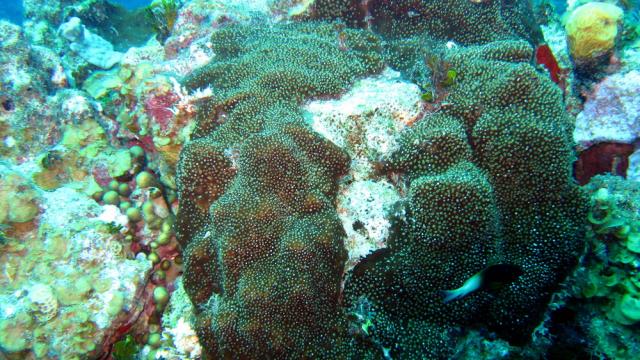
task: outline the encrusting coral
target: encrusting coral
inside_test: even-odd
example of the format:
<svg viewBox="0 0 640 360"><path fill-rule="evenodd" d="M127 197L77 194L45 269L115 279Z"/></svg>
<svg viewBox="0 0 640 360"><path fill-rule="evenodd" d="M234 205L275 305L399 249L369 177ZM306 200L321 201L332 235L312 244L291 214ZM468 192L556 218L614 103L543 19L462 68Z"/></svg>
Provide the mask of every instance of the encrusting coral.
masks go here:
<svg viewBox="0 0 640 360"><path fill-rule="evenodd" d="M201 102L198 123L179 160L177 181L181 203L177 231L185 256L184 288L196 307L197 331L207 357L256 358L267 356L283 358L378 358L449 357L455 347L458 325L486 327L514 343L525 343L541 317L553 291L575 264L581 248L582 220L585 215L584 197L571 178L573 121L564 113L561 90L529 63L533 52L530 42L538 34L501 16L506 11L526 16L526 5L501 9L499 2L472 5L455 2L449 9L429 0L421 2L416 16L407 15L385 27L391 19L381 15L403 10L375 0L369 4L374 30L393 40L384 43L373 32L350 29L339 23L309 23L221 27L210 40L217 57L208 65L189 74L183 83L191 90L212 88L213 98ZM379 161L378 172L408 192L394 214L394 233L386 248L379 249L358 263L341 283L345 260L344 233L334 207L339 178L348 172L349 158L345 152L312 131L301 116L300 104L307 99L342 93L359 76L380 73L384 58L414 81L426 80L433 96L425 98L426 116L402 132L397 151ZM445 305L439 291L456 287L487 266L506 263L522 269L522 276L492 295L482 290ZM483 6L479 22L448 30L436 21L448 14L465 14L473 7ZM310 16L333 18L352 15L349 1L335 2L326 16L317 12L324 2L318 1ZM418 50L405 55L397 45L412 37ZM448 35L462 44L477 44L466 47L454 43L445 45ZM407 70L423 67L422 79ZM497 20L501 31L489 34ZM431 9L433 17L426 17L422 9Z"/></svg>
<svg viewBox="0 0 640 360"><path fill-rule="evenodd" d="M178 228L185 255L185 289L194 303L199 305L198 334L209 356L213 358L227 354L257 358L266 352L275 356L307 353L310 357L325 356L321 349L339 349L346 332L336 338L330 335L335 327L339 328L338 303L341 276L346 255L343 245L341 224L332 205L336 195L338 177L346 172L349 158L334 145L318 136L305 126L298 106L303 99L342 92L357 75L380 71L382 64L377 42L368 34L331 25L307 25L303 24L272 27L238 26L226 28L213 35L212 42L220 58L186 78L185 84L193 89L211 86L216 89L215 99L203 105L194 139L183 151L178 171L181 206ZM341 38L343 50L336 42Z"/></svg>
<svg viewBox="0 0 640 360"><path fill-rule="evenodd" d="M531 57L531 49L526 42L503 42L452 50L445 59L458 73L454 84L448 88L447 106L417 123L400 141L400 149L383 163L385 171L407 174L408 196L401 233L383 254L364 262L362 269L355 268L346 284L345 297L354 309L363 298L373 307L376 343L392 345L402 339L394 350L403 357L429 350L432 357L448 357L446 347L437 347L438 343L449 343L454 326L482 322L512 342L526 342L557 284L574 265L581 249L582 220L584 216L583 196L571 178L571 120L564 114L559 90L526 62ZM456 302L443 304L439 291L458 286L475 273L489 265L502 263L519 265L525 272L518 280L495 295L480 293ZM397 288L404 289L402 295L390 296L389 291ZM422 338L413 336L414 327L423 329ZM425 337L433 342L426 346L420 344Z"/></svg>

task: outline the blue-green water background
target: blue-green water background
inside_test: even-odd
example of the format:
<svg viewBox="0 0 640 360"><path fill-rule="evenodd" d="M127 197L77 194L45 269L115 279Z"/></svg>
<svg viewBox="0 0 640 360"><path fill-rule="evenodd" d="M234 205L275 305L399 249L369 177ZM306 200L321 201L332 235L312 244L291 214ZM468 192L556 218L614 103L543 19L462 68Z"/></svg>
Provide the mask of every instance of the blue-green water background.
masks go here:
<svg viewBox="0 0 640 360"><path fill-rule="evenodd" d="M23 13L22 0L2 0L0 4L0 19L6 19L10 21L18 24L22 23L23 17ZM120 4L126 7L131 9L140 7L148 4L153 0L112 0L111 2ZM42 1L46 3L46 0Z"/></svg>
<svg viewBox="0 0 640 360"><path fill-rule="evenodd" d="M18 24L22 23L23 15L22 0L3 0L0 4L0 19L6 19ZM111 2L120 4L129 9L133 9L147 5L153 0L110 0ZM566 8L566 0L532 0L535 4L543 2L547 2L553 4L556 9L561 14ZM48 0L43 0L41 1L45 2Z"/></svg>

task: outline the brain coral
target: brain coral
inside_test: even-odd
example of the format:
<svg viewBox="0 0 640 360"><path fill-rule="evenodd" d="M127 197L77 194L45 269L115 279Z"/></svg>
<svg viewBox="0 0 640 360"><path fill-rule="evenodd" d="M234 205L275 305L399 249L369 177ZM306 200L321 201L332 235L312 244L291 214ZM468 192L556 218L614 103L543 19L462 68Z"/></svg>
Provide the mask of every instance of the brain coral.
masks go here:
<svg viewBox="0 0 640 360"><path fill-rule="evenodd" d="M616 39L618 35L618 27L623 15L623 10L617 6L613 4L598 2L589 2L578 7L570 13L566 21L566 25L567 36L571 54L575 61L580 62L588 62L608 53L614 48Z"/></svg>
<svg viewBox="0 0 640 360"><path fill-rule="evenodd" d="M429 41L416 42L419 54L434 54L436 61L412 55L398 61L397 41L382 42L373 32L347 29L341 24L307 23L266 26L229 26L216 31L210 40L217 56L211 63L188 76L183 82L190 90L212 86L215 96L202 104L194 137L182 152L177 174L181 203L177 231L185 257L184 287L197 309L197 331L209 358L447 358L455 347L459 326L470 325L485 327L514 342L525 342L540 319L553 290L575 263L581 246L584 197L570 177L572 120L565 114L560 90L529 63L532 53L530 33L501 17L526 2L447 3L452 9L440 7L437 2L371 2L389 11L410 11L409 3L433 10L432 20L415 31L400 31L407 23L392 23L371 9L374 24L386 22L392 31L376 28L385 37L396 37L400 42L430 30L436 35ZM431 113L403 133L398 151L380 161L380 173L405 183L407 195L395 220L397 230L387 247L370 254L341 279L346 255L343 230L335 209L337 183L348 168L350 159L341 149L312 131L303 121L299 105L306 99L342 93L356 78L381 71L384 58L390 64L422 63L427 67L439 64L451 75L445 87L434 69L428 68L436 98ZM458 287L468 278L490 264L511 263L523 268L523 276L493 294L481 290L455 302L443 303L439 291ZM443 47L449 29L439 21L448 13L476 15L481 22L460 43L475 45ZM338 18L349 12L350 1L339 1L329 17ZM490 20L500 19L497 29L511 29L491 35ZM395 10L390 3L407 5Z"/></svg>

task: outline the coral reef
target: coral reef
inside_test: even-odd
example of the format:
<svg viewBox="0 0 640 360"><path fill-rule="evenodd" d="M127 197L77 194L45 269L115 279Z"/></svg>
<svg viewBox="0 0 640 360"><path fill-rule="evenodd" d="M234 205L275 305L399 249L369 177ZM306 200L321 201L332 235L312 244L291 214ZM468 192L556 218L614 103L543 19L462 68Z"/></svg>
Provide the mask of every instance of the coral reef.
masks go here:
<svg viewBox="0 0 640 360"><path fill-rule="evenodd" d="M573 327L569 332L581 334L584 347L590 349L591 354L600 357L627 359L633 358L640 348L640 343L637 339L635 326L640 320L638 295L640 291L637 268L640 263L640 231L638 211L640 207L640 188L637 182L628 180L615 176L595 176L586 187L590 195L590 203L588 216L589 224L587 235L587 251L582 261L582 266L573 277L571 294L573 299L567 302L564 312L573 313L571 322Z"/></svg>
<svg viewBox="0 0 640 360"><path fill-rule="evenodd" d="M149 153L136 144L144 143L130 133L118 136L123 120L112 117L115 106L101 100L117 91L125 95L146 114L153 116L154 112L144 106L148 90L128 93L127 85L137 86L150 74L149 55L154 48L128 52L121 65L114 68L120 82L86 84L93 94L73 87L78 79L72 64L58 57L55 50L37 44L20 27L1 21L0 70L2 85L0 119L1 156L0 199L0 283L0 353L10 359L39 358L96 358L110 354L114 345L127 331L135 334L136 343L152 342L160 331L149 324L158 323L173 288L171 284L180 271L180 259L172 229L174 212L177 205L176 194L160 182L155 149L152 139ZM52 1L38 13L40 17L52 9L51 19L41 21L52 29L61 10ZM55 48L64 44L62 36L56 38L55 31L46 43ZM174 84L165 76L161 91L174 88ZM188 99L179 98L177 107L189 106Z"/></svg>
<svg viewBox="0 0 640 360"><path fill-rule="evenodd" d="M507 339L518 342L526 341L531 331L539 322L542 313L556 285L574 265L581 248L582 195L570 178L571 150L571 120L563 114L561 95L550 81L539 77L533 68L522 62L529 59L531 50L525 42L509 42L452 50L446 60L459 74L447 97L448 106L418 122L400 141L400 149L384 162L385 171L406 173L408 186L405 226L386 252L355 268L345 287L345 298L352 307L365 300L373 307L376 343L392 348L391 352L403 356L429 351L431 357L447 357L450 346L435 346L450 343L454 326L483 322ZM517 264L525 270L523 276L494 298L480 293L457 303L443 304L439 292L456 286L487 265L497 263ZM424 346L419 343L413 332L421 328L420 341L428 341ZM390 289L402 289L401 293L390 296ZM553 195L546 190L554 188Z"/></svg>
<svg viewBox="0 0 640 360"><path fill-rule="evenodd" d="M38 358L76 357L99 354L103 351L100 347L110 328L126 317L125 312L135 312L137 290L144 282L152 265L143 258L127 258L124 235L116 229L127 225L127 217L118 216L108 207L101 207L80 189L65 187L52 192L43 191L23 178L17 196L23 199L31 194L38 195L29 205L9 212L9 222L21 220L10 228L11 239L0 245L1 283L0 300L0 328L3 335L0 339L0 350L11 359L22 359L32 355ZM11 191L11 183L15 184L18 169L2 166L0 188ZM11 218L16 210L20 210L20 219ZM59 207L63 203L74 203L73 207ZM20 205L14 198L11 203Z"/></svg>
<svg viewBox="0 0 640 360"><path fill-rule="evenodd" d="M479 11L466 3L449 7L425 1L412 17L405 13L383 16L406 8L388 8L388 2L371 2L373 29L392 39L384 49L375 35L334 24L308 24L261 26L225 26L212 34L211 43L216 58L183 80L189 90L212 88L212 97L201 102L197 125L178 162L178 187L181 201L177 236L184 248L185 264L184 287L196 308L198 334L208 357L385 357L450 357L457 343L456 327L480 323L514 343L525 343L540 320L553 291L577 261L581 248L582 223L585 214L584 197L571 178L573 121L564 113L561 91L529 64L533 51L529 43L517 38L534 39L538 34L502 18L500 5L492 2ZM432 96L422 95L427 116L412 115L407 123L397 123L393 116L380 119L393 143L386 152L366 144L375 122L331 118L320 120L308 115L306 125L298 107L303 100L343 92L355 77L381 71L381 56L411 77L410 69L422 66ZM388 183L380 188L401 194L405 200L381 211L381 220L391 224L389 239L349 271L341 293L341 278L347 259L343 244L345 236L333 202L347 173ZM496 262L519 265L525 274L494 296L481 291L455 303L443 304L439 291L458 286L473 274ZM474 15L475 24L449 30L422 16L429 8L436 17ZM317 13L324 2L315 2L312 17L349 17L349 2L337 2L327 15ZM409 37L419 48L403 58L400 45ZM463 44L492 42L478 46L444 45L451 37ZM526 8L515 7L508 10L526 17ZM340 316L341 295L349 315ZM312 133L309 124L336 145ZM356 230L368 224L357 221L350 225ZM432 42L424 40L423 31L432 33ZM358 170L359 161L370 169Z"/></svg>
<svg viewBox="0 0 640 360"><path fill-rule="evenodd" d="M196 89L210 86L216 89L215 97L204 103L192 140L182 152L177 174L181 203L178 225L179 238L184 248L185 268L184 287L198 310L197 330L204 349L213 358L226 354L240 357L281 356L325 356L332 351L346 351L346 331L332 336L341 319L338 312L339 288L346 254L343 245L341 224L332 203L336 198L337 178L346 172L349 158L334 145L315 134L305 125L298 106L303 99L342 92L358 75L381 71L382 63L376 38L364 33L329 25L295 25L270 27L231 26L214 33L211 40L217 55L215 61L185 78L186 87Z"/></svg>
<svg viewBox="0 0 640 360"><path fill-rule="evenodd" d="M635 1L543 0L530 1L440 0L155 0L133 11L107 0L26 0L24 25L0 22L0 359L85 359L316 358L320 359L507 358L633 358L640 348L637 338L640 310L638 270L640 249L638 120L639 8ZM452 302L444 299L443 291L473 289ZM489 276L498 268L512 270L499 282ZM628 177L595 176L604 172Z"/></svg>

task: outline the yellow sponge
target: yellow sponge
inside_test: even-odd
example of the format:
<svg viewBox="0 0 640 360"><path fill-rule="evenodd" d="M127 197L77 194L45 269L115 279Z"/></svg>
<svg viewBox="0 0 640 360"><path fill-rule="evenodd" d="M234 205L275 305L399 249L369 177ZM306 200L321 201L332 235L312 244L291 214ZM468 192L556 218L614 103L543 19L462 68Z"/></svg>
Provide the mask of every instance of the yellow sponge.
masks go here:
<svg viewBox="0 0 640 360"><path fill-rule="evenodd" d="M575 9L569 16L565 25L569 42L570 50L571 54L576 61L588 61L613 49L618 31L618 23L622 18L623 10L617 6L611 4L598 2L590 2Z"/></svg>

